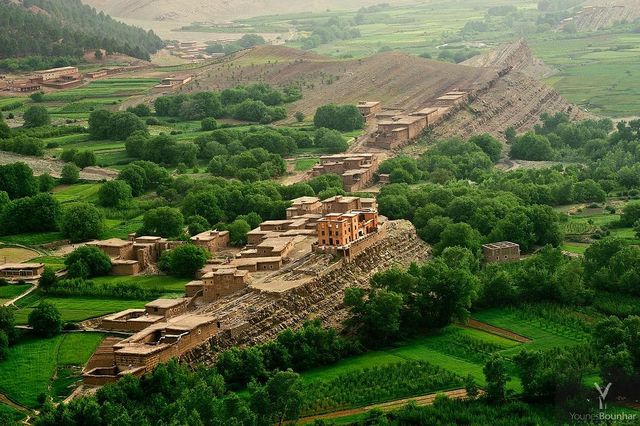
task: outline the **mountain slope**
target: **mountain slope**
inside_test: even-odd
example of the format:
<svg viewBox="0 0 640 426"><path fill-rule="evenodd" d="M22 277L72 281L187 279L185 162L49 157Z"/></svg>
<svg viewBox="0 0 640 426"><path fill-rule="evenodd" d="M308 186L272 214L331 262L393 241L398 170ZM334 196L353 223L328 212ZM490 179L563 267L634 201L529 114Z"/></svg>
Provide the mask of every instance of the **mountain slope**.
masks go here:
<svg viewBox="0 0 640 426"><path fill-rule="evenodd" d="M543 83L518 71L504 72L510 67L473 67L435 61L397 52L387 52L360 59L341 60L281 46L260 46L234 55L224 62L205 68L185 91L217 90L255 82L263 82L278 86L293 84L302 87L303 99L288 106L290 113L301 111L311 116L318 107L327 103L355 103L362 100L382 101L383 107L411 112L433 104L435 99L452 90L461 89L474 93L474 98L468 107L457 112L437 129L437 136L444 137L455 135L467 137L476 132L488 132L500 137L508 126L514 126L519 132L531 129L542 113L570 112L573 118L584 118L585 114Z"/></svg>
<svg viewBox="0 0 640 426"><path fill-rule="evenodd" d="M236 19L267 15L289 13L322 11L328 9L348 10L379 3L381 0L316 0L296 1L274 0L192 0L181 2L173 0L83 0L88 4L113 16L124 18L151 21L160 21L199 22L207 21L220 22ZM407 0L386 0L385 3L405 3Z"/></svg>
<svg viewBox="0 0 640 426"><path fill-rule="evenodd" d="M640 0L590 0L585 4L584 8L568 21L565 21L565 25L570 23L574 23L578 31L596 31L599 29L608 27L618 22L627 21L631 22L640 17Z"/></svg>
<svg viewBox="0 0 640 426"><path fill-rule="evenodd" d="M477 67L492 67L502 69L502 68L511 67L516 71L520 71L531 77L539 79L545 78L557 73L557 70L547 65L540 59L535 57L527 43L523 38L515 42L506 44L488 52L471 58L469 60L462 62L462 65Z"/></svg>
<svg viewBox="0 0 640 426"><path fill-rule="evenodd" d="M80 57L85 51L101 48L111 52L118 52L141 59L148 59L150 54L162 47L163 42L153 33L121 23L83 4L78 0L0 0L0 58L10 58L30 56L63 56Z"/></svg>

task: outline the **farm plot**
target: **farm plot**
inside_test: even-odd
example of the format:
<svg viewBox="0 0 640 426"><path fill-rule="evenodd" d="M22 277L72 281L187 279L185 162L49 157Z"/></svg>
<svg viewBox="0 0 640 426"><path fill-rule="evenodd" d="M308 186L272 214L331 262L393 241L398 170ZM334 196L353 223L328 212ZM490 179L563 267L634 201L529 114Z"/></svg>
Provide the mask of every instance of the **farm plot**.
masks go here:
<svg viewBox="0 0 640 426"><path fill-rule="evenodd" d="M60 311L63 321L68 322L76 322L98 317L123 310L135 308L141 308L149 301L135 300L111 299L107 297L81 297L79 296L67 297L45 296L37 290L19 301L17 304L18 309L15 313L16 323L21 324L27 324L29 313L44 300L53 304Z"/></svg>
<svg viewBox="0 0 640 426"><path fill-rule="evenodd" d="M471 374L480 385L485 385L483 370L484 360L490 353L507 350L519 346L517 342L476 330L466 329L455 326L450 326L438 333L409 341L390 349L368 352L361 355L345 359L333 365L312 370L302 374L303 381L313 395L319 395L314 405L308 402L310 412L366 405L406 397L416 396L434 391L461 387L459 379ZM372 388L384 387L395 390L391 392L379 390L366 397L344 395L331 389L347 382L363 383ZM423 386L412 391L403 391L403 389L414 389L405 384L411 382L417 377L415 371L421 368L445 379L428 385L426 381ZM520 383L514 379L508 386L515 390L520 389ZM346 393L358 394L363 392L354 390ZM332 396L326 399L322 398L323 393ZM381 378L388 374L394 378Z"/></svg>
<svg viewBox="0 0 640 426"><path fill-rule="evenodd" d="M8 247L0 244L0 261L3 261L5 263L22 263L38 255L39 253L35 251L29 249L18 247Z"/></svg>
<svg viewBox="0 0 640 426"><path fill-rule="evenodd" d="M17 285L12 285L0 286L0 305L10 300L12 300L27 291L32 285L26 284L19 284Z"/></svg>
<svg viewBox="0 0 640 426"><path fill-rule="evenodd" d="M26 339L9 348L8 358L0 363L0 392L22 405L33 408L38 407L38 395L47 392L57 369L72 366L80 367L85 364L102 340L104 336L98 333L74 333L61 335L48 339ZM66 394L70 394L71 388L65 387ZM77 373L72 381L78 381Z"/></svg>
<svg viewBox="0 0 640 426"><path fill-rule="evenodd" d="M155 290L167 293L169 294L184 293L185 286L190 280L168 276L107 276L93 278L91 280L97 284L106 284L116 286L126 284L136 284L146 290Z"/></svg>
<svg viewBox="0 0 640 426"><path fill-rule="evenodd" d="M513 355L522 348L534 350L546 350L579 345L587 342L590 338L590 326L585 317L571 310L562 308L537 306L530 307L490 309L473 314L473 318L497 327L505 328L532 340L517 348L513 348L502 352L508 356Z"/></svg>
<svg viewBox="0 0 640 426"><path fill-rule="evenodd" d="M451 372L423 361L407 361L409 362L396 363L357 370L345 373L326 381L305 382L303 391L304 399L302 411L305 415L317 414L364 406L375 403L440 391L455 389L463 386L463 379Z"/></svg>
<svg viewBox="0 0 640 426"><path fill-rule="evenodd" d="M61 185L54 188L53 193L54 198L61 203L78 202L83 202L96 203L98 200L98 194L101 184L78 184L74 185Z"/></svg>

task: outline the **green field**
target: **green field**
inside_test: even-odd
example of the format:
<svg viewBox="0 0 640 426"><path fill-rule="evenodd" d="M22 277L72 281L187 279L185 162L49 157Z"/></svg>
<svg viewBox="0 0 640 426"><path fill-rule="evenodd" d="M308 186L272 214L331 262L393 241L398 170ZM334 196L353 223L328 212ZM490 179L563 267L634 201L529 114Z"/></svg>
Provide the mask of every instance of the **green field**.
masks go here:
<svg viewBox="0 0 640 426"><path fill-rule="evenodd" d="M20 421L24 419L26 415L24 415L18 411L7 405L0 403L0 415L7 415L14 419L14 421Z"/></svg>
<svg viewBox="0 0 640 426"><path fill-rule="evenodd" d="M0 363L0 392L19 404L34 408L39 406L38 397L41 393L48 392L48 388L57 369L69 366L83 366L104 337L100 333L75 333L61 335L48 339L25 339L10 348L8 358ZM67 389L68 394L72 389Z"/></svg>
<svg viewBox="0 0 640 426"><path fill-rule="evenodd" d="M19 324L26 324L28 319L29 314L41 301L45 300L53 304L60 311L63 321L70 322L74 322L81 321L128 309L137 308L142 308L147 301L128 300L91 297L67 297L45 296L36 291L17 302L18 309L15 313L16 322Z"/></svg>
<svg viewBox="0 0 640 426"><path fill-rule="evenodd" d="M61 203L76 202L83 202L96 203L98 200L98 191L101 185L102 184L76 184L74 185L61 185L54 188L53 193L54 198Z"/></svg>
<svg viewBox="0 0 640 426"><path fill-rule="evenodd" d="M461 377L472 375L479 384L484 385L485 381L483 370L483 358L494 352L499 352L520 346L517 342L480 331L451 326L436 334L412 340L384 350L367 352L361 355L342 360L335 364L306 372L302 374L303 381L307 383L319 381L329 381L355 370L366 369L410 361L422 361L452 372ZM516 391L520 386L519 381L512 381L509 386ZM488 351L483 353L483 349Z"/></svg>
<svg viewBox="0 0 640 426"><path fill-rule="evenodd" d="M22 285L16 285L0 286L0 304L7 301L7 300L11 300L28 290L32 286L28 284L24 284Z"/></svg>
<svg viewBox="0 0 640 426"><path fill-rule="evenodd" d="M190 280L168 276L107 276L92 278L91 280L99 284L107 284L115 286L119 284L137 284L144 289L157 290L171 294L179 293L182 294L185 290L185 286Z"/></svg>
<svg viewBox="0 0 640 426"><path fill-rule="evenodd" d="M319 163L320 159L318 158L304 158L296 160L295 167L294 166L295 171L305 171L309 170Z"/></svg>

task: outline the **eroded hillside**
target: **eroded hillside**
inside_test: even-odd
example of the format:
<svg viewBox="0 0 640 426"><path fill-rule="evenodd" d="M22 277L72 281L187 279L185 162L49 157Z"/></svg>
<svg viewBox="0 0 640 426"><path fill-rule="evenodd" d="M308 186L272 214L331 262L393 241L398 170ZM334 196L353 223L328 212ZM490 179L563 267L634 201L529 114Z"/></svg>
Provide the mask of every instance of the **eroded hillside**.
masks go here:
<svg viewBox="0 0 640 426"><path fill-rule="evenodd" d="M541 114L568 111L577 119L586 115L543 83L517 70L543 71L548 69L534 57L526 43L519 42L508 48L486 56L496 58L494 67L491 60L480 60L478 68L424 59L399 52L388 52L361 59L339 60L280 46L264 46L239 53L224 63L214 65L200 74L188 90L221 89L259 81L275 85L297 84L303 88L303 99L291 105L290 112L301 111L309 115L318 107L329 102L342 103L353 103L363 100L380 100L386 108L411 112L429 105L446 92L458 89L474 93L470 106L459 111L437 128L438 137L469 136L475 131L488 132L498 136L510 125L524 132L537 123Z"/></svg>
<svg viewBox="0 0 640 426"><path fill-rule="evenodd" d="M585 7L572 18L566 21L565 24L574 23L578 31L596 31L599 29L609 27L617 22L628 21L633 21L640 16L640 0L590 0L585 3Z"/></svg>
<svg viewBox="0 0 640 426"><path fill-rule="evenodd" d="M418 237L412 223L405 221L390 222L387 236L376 245L367 249L353 262L331 272L324 274L304 285L281 293L270 293L247 289L244 294L231 296L202 307L200 313L212 314L220 317L225 324L237 324L238 333L231 331L218 335L183 357L187 361L194 364L204 363L211 364L219 352L232 346L263 343L272 339L279 333L288 328L297 328L308 318L319 318L327 325L339 327L348 314L342 302L345 289L349 287L366 287L373 273L396 266L405 268L413 262L424 262L429 256L429 247Z"/></svg>

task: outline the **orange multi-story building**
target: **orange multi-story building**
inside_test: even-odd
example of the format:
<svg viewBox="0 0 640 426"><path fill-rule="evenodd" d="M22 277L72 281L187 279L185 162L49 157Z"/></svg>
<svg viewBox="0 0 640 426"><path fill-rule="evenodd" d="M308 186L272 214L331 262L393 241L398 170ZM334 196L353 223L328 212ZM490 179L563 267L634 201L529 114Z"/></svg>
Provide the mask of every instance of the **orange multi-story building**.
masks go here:
<svg viewBox="0 0 640 426"><path fill-rule="evenodd" d="M331 213L326 215L318 221L317 230L318 246L323 247L344 247L377 231L378 229L378 215L376 211L369 209L354 210L344 213Z"/></svg>

